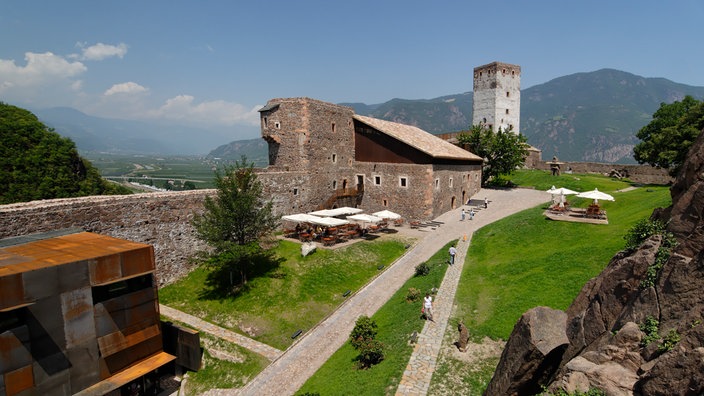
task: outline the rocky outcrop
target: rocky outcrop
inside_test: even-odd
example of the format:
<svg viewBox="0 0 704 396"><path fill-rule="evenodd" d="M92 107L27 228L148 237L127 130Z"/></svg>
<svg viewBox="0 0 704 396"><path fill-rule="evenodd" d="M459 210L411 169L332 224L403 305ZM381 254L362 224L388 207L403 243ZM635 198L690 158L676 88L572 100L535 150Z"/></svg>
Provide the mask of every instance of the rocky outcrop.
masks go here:
<svg viewBox="0 0 704 396"><path fill-rule="evenodd" d="M493 378L486 390L486 395L536 394L545 388L553 392L564 391L570 393L599 389L610 395L704 395L704 235L704 132L698 138L672 188L673 206L655 212L653 217L668 222L668 230L675 235L678 244L659 272L653 287L641 286L663 243L663 237L654 236L646 240L635 252L619 252L601 274L587 283L566 312L555 311L545 316L546 308L536 308L524 314L512 332ZM652 318L658 321L657 333L659 339L647 339L640 326ZM529 335L541 333L550 328L551 348L537 348L539 342ZM564 338L564 343L554 342Z"/></svg>
<svg viewBox="0 0 704 396"><path fill-rule="evenodd" d="M564 331L566 316L564 312L546 307L537 307L523 314L516 325L504 350L498 367L493 378L486 391L487 395L532 395L541 392L541 384L545 383L558 367L568 341Z"/></svg>

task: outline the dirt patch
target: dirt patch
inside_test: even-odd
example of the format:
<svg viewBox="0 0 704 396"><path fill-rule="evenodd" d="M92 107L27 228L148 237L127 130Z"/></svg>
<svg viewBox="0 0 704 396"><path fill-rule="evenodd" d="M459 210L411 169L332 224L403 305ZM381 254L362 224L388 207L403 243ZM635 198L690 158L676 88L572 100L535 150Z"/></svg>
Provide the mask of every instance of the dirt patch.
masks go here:
<svg viewBox="0 0 704 396"><path fill-rule="evenodd" d="M467 346L467 352L461 352L452 344L444 348L443 353L448 353L451 358L461 361L469 365L495 357L500 357L501 354L505 345L505 341L496 341L486 337L479 343L474 343L470 341Z"/></svg>
<svg viewBox="0 0 704 396"><path fill-rule="evenodd" d="M467 352L460 352L454 344L457 338L457 332L447 329L435 372L432 379L428 395L444 395L451 394L474 395L481 395L486 387L492 376L505 345L504 341L496 341L485 337L481 342L468 342Z"/></svg>

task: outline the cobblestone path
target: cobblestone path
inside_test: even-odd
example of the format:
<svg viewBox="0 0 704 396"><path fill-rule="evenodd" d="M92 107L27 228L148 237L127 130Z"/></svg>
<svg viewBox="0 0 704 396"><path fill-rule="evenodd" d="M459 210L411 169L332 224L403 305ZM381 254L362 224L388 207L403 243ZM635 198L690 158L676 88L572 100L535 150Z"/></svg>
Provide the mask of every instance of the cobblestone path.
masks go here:
<svg viewBox="0 0 704 396"><path fill-rule="evenodd" d="M277 349L247 337L215 325L183 312L164 305L160 304L159 308L162 315L173 320L186 324L194 328L229 342L234 343L264 356L272 362L282 355L283 351Z"/></svg>

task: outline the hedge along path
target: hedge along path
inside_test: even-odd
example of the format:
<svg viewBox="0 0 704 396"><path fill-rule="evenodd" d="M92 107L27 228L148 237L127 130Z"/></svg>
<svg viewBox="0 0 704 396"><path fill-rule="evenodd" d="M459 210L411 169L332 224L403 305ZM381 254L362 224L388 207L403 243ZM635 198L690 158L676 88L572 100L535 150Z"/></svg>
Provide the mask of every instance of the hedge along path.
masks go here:
<svg viewBox="0 0 704 396"><path fill-rule="evenodd" d="M468 244L473 231L485 225L512 214L549 201L551 196L543 191L528 189L495 190L483 189L469 202L477 212L473 220L460 221L460 208L469 209L467 205L451 210L434 220L442 225L436 228L425 227L421 230L412 230L405 226L397 229L401 232L409 232L420 239L409 251L368 284L352 295L336 310L312 329L305 333L266 368L241 389L213 389L204 395L261 395L265 394L292 395L315 373L330 356L346 342L357 318L362 315L372 316L414 273L415 266L429 259L440 248L456 238L462 240L454 268L450 268L446 274L461 273L460 263L464 261ZM444 280L437 296L435 313L436 319L434 326L446 327L454 297L455 283ZM433 363L428 370L431 377L437 358L437 352L425 347L415 359L431 359ZM485 196L489 201L488 209L482 208ZM438 342L442 342L442 330L437 335ZM423 337L436 337L427 332ZM427 392L421 389L420 394ZM444 317L444 325L440 322Z"/></svg>

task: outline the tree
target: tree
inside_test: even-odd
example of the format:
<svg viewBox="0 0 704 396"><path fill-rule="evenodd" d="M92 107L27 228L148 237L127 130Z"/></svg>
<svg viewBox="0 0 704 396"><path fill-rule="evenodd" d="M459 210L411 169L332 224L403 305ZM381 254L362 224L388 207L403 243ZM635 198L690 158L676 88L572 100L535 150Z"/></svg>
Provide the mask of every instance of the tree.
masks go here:
<svg viewBox="0 0 704 396"><path fill-rule="evenodd" d="M642 141L634 147L634 158L641 164L645 163L667 169L672 177L677 175L692 144L704 128L704 102L699 101L688 95L681 101L676 101L670 104L662 103L659 108L654 114L651 122L639 130L636 136Z"/></svg>
<svg viewBox="0 0 704 396"><path fill-rule="evenodd" d="M482 185L491 180L497 178L501 175L509 175L518 167L523 165L528 154L528 147L525 135L513 133L511 127L506 131L500 129L495 133L493 130L482 125L475 125L470 128L468 133L460 133L457 138L461 146L484 159L482 174Z"/></svg>
<svg viewBox="0 0 704 396"><path fill-rule="evenodd" d="M272 261L271 253L261 246L261 239L270 234L278 224L278 220L273 214L271 201L264 201L262 187L253 168L253 163L248 164L244 155L240 161L236 161L234 166L227 166L221 171L215 171L215 184L217 192L216 198L206 197L204 203L204 213L195 214L192 223L199 238L212 247L212 251L201 255L203 262L214 270L210 280L211 286L222 291L233 292L233 273L239 273L242 285L246 284L248 273L258 266L263 266Z"/></svg>
<svg viewBox="0 0 704 396"><path fill-rule="evenodd" d="M358 318L352 331L349 340L351 344L360 354L358 358L361 368L368 368L384 359L383 348L383 344L379 341L375 339L377 332L377 323L364 314Z"/></svg>
<svg viewBox="0 0 704 396"><path fill-rule="evenodd" d="M26 110L0 102L0 204L55 198L63 198L92 195L121 194L130 194L129 190L119 185L104 180L90 162L80 157L73 141L63 137L46 126L33 114Z"/></svg>

